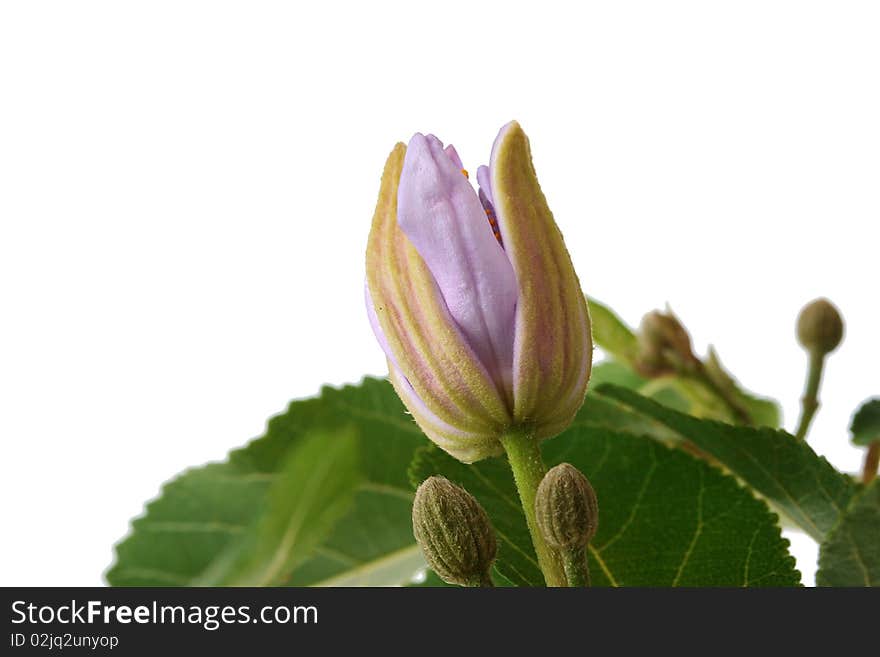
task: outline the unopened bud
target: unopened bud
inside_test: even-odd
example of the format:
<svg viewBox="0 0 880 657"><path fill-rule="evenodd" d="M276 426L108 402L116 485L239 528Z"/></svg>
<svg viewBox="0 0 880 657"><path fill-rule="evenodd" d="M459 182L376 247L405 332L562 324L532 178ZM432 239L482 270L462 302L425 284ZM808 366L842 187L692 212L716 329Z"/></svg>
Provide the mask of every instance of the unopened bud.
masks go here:
<svg viewBox="0 0 880 657"><path fill-rule="evenodd" d="M475 498L462 488L439 476L432 476L423 482L416 492L413 507L413 532L431 569L447 583L465 586L491 586L490 571L496 555L497 547L495 534L485 511Z"/></svg>
<svg viewBox="0 0 880 657"><path fill-rule="evenodd" d="M636 366L640 373L649 377L656 377L692 369L697 366L699 361L692 351L690 335L671 311L664 312L652 311L644 316L639 328L638 339L639 354L637 359Z"/></svg>
<svg viewBox="0 0 880 657"><path fill-rule="evenodd" d="M596 495L588 480L578 469L567 463L562 463L549 470L538 487L535 500L536 521L546 542L558 550L570 550L584 547L594 536L598 526L598 507Z"/></svg>
<svg viewBox="0 0 880 657"><path fill-rule="evenodd" d="M416 422L430 440L457 459L467 464L504 453L501 437L528 424L536 441L558 435L570 424L583 403L592 361L591 323L586 300L567 249L536 177L528 138L515 120L503 127L496 138L488 167L481 167L477 174L483 199L462 174L462 164L453 147L446 147L433 135L414 134L408 146L398 145L387 160L367 248L367 310L374 332L387 357L391 383Z"/></svg>
<svg viewBox="0 0 880 657"><path fill-rule="evenodd" d="M824 298L819 298L807 304L800 312L797 322L797 336L800 343L807 351L825 355L834 350L842 340L844 328L842 317L834 305L828 300Z"/></svg>

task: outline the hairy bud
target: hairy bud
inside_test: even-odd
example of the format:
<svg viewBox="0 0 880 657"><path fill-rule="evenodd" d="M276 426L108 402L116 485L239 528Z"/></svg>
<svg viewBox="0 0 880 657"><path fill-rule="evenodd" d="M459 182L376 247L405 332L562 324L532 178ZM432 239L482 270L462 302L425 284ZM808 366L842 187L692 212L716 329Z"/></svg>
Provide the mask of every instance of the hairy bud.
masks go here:
<svg viewBox="0 0 880 657"><path fill-rule="evenodd" d="M823 297L809 303L801 310L797 322L797 336L800 343L808 352L824 355L833 351L841 342L843 335L844 327L843 320L839 312L831 302Z"/></svg>
<svg viewBox="0 0 880 657"><path fill-rule="evenodd" d="M366 253L367 313L376 336L387 357L390 381L412 416L430 440L457 459L467 464L504 453L501 437L523 425L530 425L535 441L557 436L569 425L583 403L592 363L591 325L587 303L566 246L538 183L526 134L516 121L504 125L494 143L488 166L477 169L478 192L471 186L457 152L432 135L415 134L407 146L397 145L386 163Z"/></svg>
<svg viewBox="0 0 880 657"><path fill-rule="evenodd" d="M465 586L492 586L489 573L497 551L496 537L486 512L472 495L443 477L433 475L421 484L416 493L413 506L413 532L431 569L447 583Z"/></svg>
<svg viewBox="0 0 880 657"><path fill-rule="evenodd" d="M596 495L589 481L578 469L567 463L562 463L549 470L538 487L535 504L536 521L547 543L558 550L570 550L584 547L594 536L598 526L598 507Z"/></svg>
<svg viewBox="0 0 880 657"><path fill-rule="evenodd" d="M675 315L667 309L667 312L653 311L644 316L640 325L638 335L638 345L639 351L636 366L640 373L649 377L656 377L691 369L697 366L699 361L692 351L690 336Z"/></svg>

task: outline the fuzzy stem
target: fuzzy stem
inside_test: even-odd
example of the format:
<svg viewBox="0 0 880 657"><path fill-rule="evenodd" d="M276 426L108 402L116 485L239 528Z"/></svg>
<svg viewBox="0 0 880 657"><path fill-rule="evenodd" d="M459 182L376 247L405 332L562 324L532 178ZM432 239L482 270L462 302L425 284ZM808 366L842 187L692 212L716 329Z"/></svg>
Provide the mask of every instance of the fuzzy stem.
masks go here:
<svg viewBox="0 0 880 657"><path fill-rule="evenodd" d="M574 549L562 551L561 555L568 585L570 587L590 587L590 577L586 555L586 547L582 546Z"/></svg>
<svg viewBox="0 0 880 657"><path fill-rule="evenodd" d="M738 422L748 426L753 426L754 422L750 414L728 389L721 386L712 378L702 362L698 360L690 373L691 377L703 386L718 398L727 406Z"/></svg>
<svg viewBox="0 0 880 657"><path fill-rule="evenodd" d="M865 456L862 473L862 482L866 485L873 481L877 476L880 465L880 442L874 441L869 445Z"/></svg>
<svg viewBox="0 0 880 657"><path fill-rule="evenodd" d="M815 350L810 352L808 370L804 393L802 399L802 410L800 420L795 435L796 439L801 441L805 439L811 422L819 406L818 394L821 383L825 354Z"/></svg>
<svg viewBox="0 0 880 657"><path fill-rule="evenodd" d="M542 460L539 445L531 430L525 427L519 427L510 430L501 436L500 440L507 454L540 567L548 587L566 587L566 579L562 563L559 557L545 541L536 522L535 509L535 499L537 488L547 470Z"/></svg>

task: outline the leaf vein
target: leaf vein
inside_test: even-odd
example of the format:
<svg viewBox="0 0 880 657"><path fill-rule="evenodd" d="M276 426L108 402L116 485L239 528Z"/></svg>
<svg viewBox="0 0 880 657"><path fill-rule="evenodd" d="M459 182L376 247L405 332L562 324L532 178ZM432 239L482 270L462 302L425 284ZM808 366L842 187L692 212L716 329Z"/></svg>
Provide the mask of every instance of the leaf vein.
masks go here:
<svg viewBox="0 0 880 657"><path fill-rule="evenodd" d="M679 567L675 577L672 583L673 587L677 587L686 566L688 564L694 549L704 528L703 515L703 499L706 488L705 483L705 472L703 468L699 468L700 478L700 489L697 498L697 522L694 534L687 549L682 562Z"/></svg>

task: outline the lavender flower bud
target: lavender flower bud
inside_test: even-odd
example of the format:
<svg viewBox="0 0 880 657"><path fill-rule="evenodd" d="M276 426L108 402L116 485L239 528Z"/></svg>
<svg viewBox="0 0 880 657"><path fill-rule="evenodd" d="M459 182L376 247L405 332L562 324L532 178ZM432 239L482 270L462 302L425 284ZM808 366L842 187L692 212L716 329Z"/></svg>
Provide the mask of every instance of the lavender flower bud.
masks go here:
<svg viewBox="0 0 880 657"><path fill-rule="evenodd" d="M516 121L504 126L495 141L489 163L477 170L478 191L473 188L457 152L432 135L415 134L407 147L400 143L388 157L367 249L367 311L373 330L387 357L390 380L415 421L435 444L466 464L504 452L499 438L513 428L529 425L536 441L555 436L567 427L583 403L592 361L591 325L587 305L567 249L536 178L528 138Z"/></svg>

